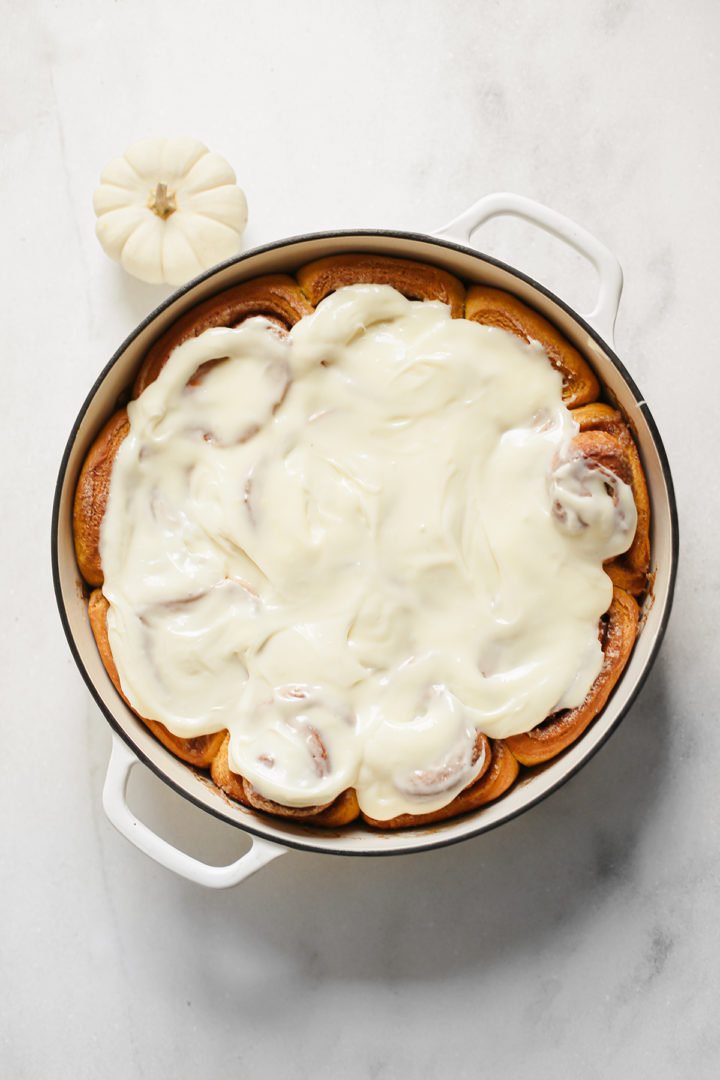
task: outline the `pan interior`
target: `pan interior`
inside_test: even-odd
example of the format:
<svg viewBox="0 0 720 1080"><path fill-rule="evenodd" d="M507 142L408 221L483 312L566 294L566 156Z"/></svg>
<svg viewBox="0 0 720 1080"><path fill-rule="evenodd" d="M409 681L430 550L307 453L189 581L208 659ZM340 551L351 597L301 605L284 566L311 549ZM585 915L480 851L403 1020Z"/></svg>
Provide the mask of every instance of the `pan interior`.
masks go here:
<svg viewBox="0 0 720 1080"><path fill-rule="evenodd" d="M428 237L386 232L353 232L304 236L268 246L227 263L175 294L127 338L100 376L79 413L66 448L58 480L53 519L52 554L56 595L70 648L89 689L112 727L159 777L203 809L251 833L293 847L339 854L393 854L427 849L455 842L495 827L529 808L571 776L603 743L626 712L639 689L659 648L671 606L677 557L677 522L672 483L662 444L646 404L622 365L587 324L542 286L509 267L475 251ZM257 815L235 803L160 745L118 696L99 658L87 617L86 592L75 562L71 520L73 496L80 467L99 428L115 410L150 344L182 314L219 291L266 273L291 272L313 259L354 250L410 258L440 266L466 281L508 290L550 319L589 360L606 389L608 399L622 408L633 430L645 470L651 502L651 538L653 587L644 604L641 630L629 662L609 702L582 738L557 758L527 774L499 801L467 816L427 827L384 833L353 826L333 833Z"/></svg>

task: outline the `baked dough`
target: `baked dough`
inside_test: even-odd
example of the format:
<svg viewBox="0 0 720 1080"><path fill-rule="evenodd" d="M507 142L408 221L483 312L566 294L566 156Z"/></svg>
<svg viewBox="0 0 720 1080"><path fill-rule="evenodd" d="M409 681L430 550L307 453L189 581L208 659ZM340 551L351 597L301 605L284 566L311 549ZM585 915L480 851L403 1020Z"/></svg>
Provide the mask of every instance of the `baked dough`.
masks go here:
<svg viewBox="0 0 720 1080"><path fill-rule="evenodd" d="M637 513L637 525L633 541L628 551L605 564L605 569L615 585L637 596L644 592L647 587L650 561L650 505L646 482L638 452L627 425L619 411L602 402L595 402L570 411L583 433L601 432L614 437L620 447L616 452L616 470L630 484Z"/></svg>
<svg viewBox="0 0 720 1080"><path fill-rule="evenodd" d="M278 274L260 277L226 290L195 307L175 323L155 342L146 355L133 387L133 398L138 397L146 387L156 379L173 350L185 341L215 327L236 327L246 319L256 316L263 316L277 323L280 328L288 329L303 317L312 313L313 309L292 277Z"/></svg>
<svg viewBox="0 0 720 1080"><path fill-rule="evenodd" d="M374 255L348 254L316 260L298 270L297 277L300 286L314 307L330 293L344 286L361 283L391 285L410 300L438 300L448 305L454 318L463 317L465 301L465 288L459 280L448 272L436 267L404 259Z"/></svg>
<svg viewBox="0 0 720 1080"><path fill-rule="evenodd" d="M467 290L465 317L483 324L500 328L510 332L526 341L536 340L542 345L552 365L563 375L563 400L567 408L581 405L595 401L599 395L599 384L593 371L581 355L549 321L514 296L498 289L474 285Z"/></svg>
<svg viewBox="0 0 720 1080"><path fill-rule="evenodd" d="M75 493L73 511L73 530L77 563L81 574L86 583L93 586L103 585L103 575L99 547L101 526L107 502L111 473L116 453L129 431L128 411L123 408L113 415L104 426L92 445L81 470Z"/></svg>
<svg viewBox="0 0 720 1080"><path fill-rule="evenodd" d="M509 750L506 741L488 739L488 748L487 765L481 776L444 807L431 813L413 815L402 814L388 820L381 821L364 814L363 819L369 826L385 829L396 829L431 824L473 811L498 798L510 788L517 778L519 771L519 763Z"/></svg>
<svg viewBox="0 0 720 1080"><path fill-rule="evenodd" d="M164 746L184 761L199 768L209 767L215 759L225 738L226 732L222 731L187 739L176 736L162 724L150 719L139 717ZM107 623L108 602L99 588L91 593L88 604L88 611L90 623L103 664L116 689L127 705L132 708L130 703L124 695L108 638Z"/></svg>
<svg viewBox="0 0 720 1080"><path fill-rule="evenodd" d="M603 650L603 666L584 702L576 708L556 713L527 733L509 737L506 741L510 752L521 765L532 766L550 760L578 739L606 703L626 664L636 637L639 612L637 603L631 595L615 586L612 604L607 614L600 622L600 638Z"/></svg>

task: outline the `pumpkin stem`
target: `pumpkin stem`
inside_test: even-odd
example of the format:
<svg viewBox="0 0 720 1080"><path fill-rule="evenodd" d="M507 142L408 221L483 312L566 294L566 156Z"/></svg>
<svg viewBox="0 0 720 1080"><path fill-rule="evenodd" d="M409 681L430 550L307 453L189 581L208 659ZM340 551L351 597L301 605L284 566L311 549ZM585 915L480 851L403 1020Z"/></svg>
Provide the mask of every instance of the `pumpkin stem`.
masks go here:
<svg viewBox="0 0 720 1080"><path fill-rule="evenodd" d="M175 197L173 193L168 194L166 183L159 182L155 191L148 201L149 208L156 214L163 219L168 218L177 208Z"/></svg>

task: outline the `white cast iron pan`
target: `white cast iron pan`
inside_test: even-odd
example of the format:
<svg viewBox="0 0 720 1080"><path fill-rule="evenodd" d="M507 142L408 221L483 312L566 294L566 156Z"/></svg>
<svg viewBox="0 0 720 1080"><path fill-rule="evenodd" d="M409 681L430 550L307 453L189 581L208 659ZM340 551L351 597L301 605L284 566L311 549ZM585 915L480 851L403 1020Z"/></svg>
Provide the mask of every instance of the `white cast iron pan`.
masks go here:
<svg viewBox="0 0 720 1080"><path fill-rule="evenodd" d="M355 231L299 236L259 248L222 265L176 292L128 337L97 380L75 421L62 462L56 490L52 529L52 560L57 601L70 648L91 692L115 732L104 792L104 807L112 823L144 852L184 877L213 888L234 885L289 848L337 854L384 855L418 851L453 843L496 827L538 802L571 776L600 747L625 714L639 690L658 651L670 611L677 561L678 539L676 507L668 464L656 427L641 394L612 350L613 332L622 285L622 271L615 257L591 235L558 214L517 195L499 194L484 198L434 236L386 231ZM78 473L92 440L131 382L147 348L169 325L193 306L223 289L263 274L293 270L314 259L353 250L406 257L441 266L468 283L481 283L509 290L550 319L588 359L606 388L606 397L622 409L635 433L650 492L653 587L644 607L642 628L629 663L606 708L579 741L546 766L529 775L500 800L468 816L427 827L380 834L357 826L329 833L279 819L261 817L226 799L215 787L164 748L123 703L103 668L90 630L82 584L75 561L71 525L72 504ZM590 313L580 317L541 285L518 271L469 247L471 233L481 224L498 215L517 216L568 243L595 266L598 276L598 301ZM208 866L170 845L134 817L124 798L129 774L140 759L175 790L205 810L248 832L253 846L241 859L225 867Z"/></svg>

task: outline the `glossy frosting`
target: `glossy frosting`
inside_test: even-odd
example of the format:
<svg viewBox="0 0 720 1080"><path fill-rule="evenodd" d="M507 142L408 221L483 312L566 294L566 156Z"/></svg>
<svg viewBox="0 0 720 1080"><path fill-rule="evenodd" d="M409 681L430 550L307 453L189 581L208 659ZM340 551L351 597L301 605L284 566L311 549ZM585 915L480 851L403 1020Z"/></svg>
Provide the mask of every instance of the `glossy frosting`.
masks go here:
<svg viewBox="0 0 720 1080"><path fill-rule="evenodd" d="M334 292L284 338L264 319L251 319L237 329L211 330L177 348L155 382L129 408L131 430L116 458L101 540L110 641L124 690L137 712L186 737L229 728L231 766L269 799L294 807L327 803L347 787L356 786L361 807L376 819L436 809L449 801L483 769L475 747L478 730L496 738L527 731L556 709L581 704L602 665L597 625L613 594L601 563L629 547L636 524L629 487L574 455L570 441L578 429L561 401L561 380L538 344L528 345L504 331L451 317L442 303L411 302L388 286L357 285ZM201 363L226 358L192 379Z"/></svg>

